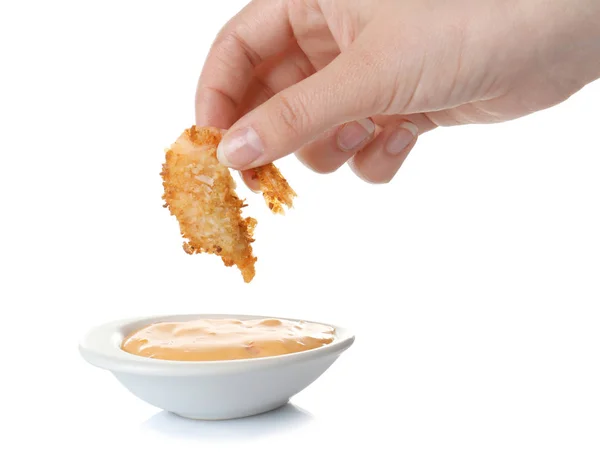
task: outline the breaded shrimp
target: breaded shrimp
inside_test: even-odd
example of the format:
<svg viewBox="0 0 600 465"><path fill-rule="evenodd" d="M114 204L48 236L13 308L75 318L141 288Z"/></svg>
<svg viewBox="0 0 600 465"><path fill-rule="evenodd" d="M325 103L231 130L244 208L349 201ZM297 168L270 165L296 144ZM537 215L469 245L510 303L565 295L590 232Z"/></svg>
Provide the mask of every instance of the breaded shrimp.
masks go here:
<svg viewBox="0 0 600 465"><path fill-rule="evenodd" d="M163 181L165 206L177 218L184 241L183 248L188 254L207 253L219 255L226 266L236 265L241 272L245 282L251 282L255 275L255 261L251 245L254 241L253 232L257 222L254 218L242 218L242 208L246 205L240 200L235 191L236 186L228 168L220 164L216 156L216 150L224 132L215 128L200 128L193 126L184 131L166 153L166 159L161 174ZM282 204L291 209L293 199L296 195L278 169L271 163L253 170L268 207L275 213L284 213Z"/></svg>
<svg viewBox="0 0 600 465"><path fill-rule="evenodd" d="M283 204L291 209L293 205L293 200L297 195L293 189L289 185L278 169L272 163L253 169L253 179L258 179L263 196L268 206L273 213L284 214Z"/></svg>
<svg viewBox="0 0 600 465"><path fill-rule="evenodd" d="M235 192L235 183L228 168L218 163L216 149L222 137L222 131L212 128L198 128L194 126L184 131L166 153L166 159L161 174L163 181L165 206L177 218L184 241L183 248L188 254L207 253L219 255L226 266L237 265L245 282L249 282L255 277L255 261L251 245L254 240L252 236L257 221L253 218L242 218L242 209L245 205Z"/></svg>

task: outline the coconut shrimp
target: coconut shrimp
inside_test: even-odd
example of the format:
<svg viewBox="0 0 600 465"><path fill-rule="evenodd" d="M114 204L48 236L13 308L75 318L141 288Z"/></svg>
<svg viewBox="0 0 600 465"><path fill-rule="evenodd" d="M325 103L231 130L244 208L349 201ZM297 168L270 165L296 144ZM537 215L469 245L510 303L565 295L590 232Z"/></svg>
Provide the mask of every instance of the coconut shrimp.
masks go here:
<svg viewBox="0 0 600 465"><path fill-rule="evenodd" d="M218 162L216 151L224 132L219 129L192 127L184 131L166 152L166 158L161 174L163 181L165 206L178 221L181 234L184 239L183 250L189 254L208 253L220 256L225 266L236 266L240 271L245 282L249 283L255 277L255 258L252 248L254 230L257 222L253 217L243 218L241 209L246 206L235 192L236 185L228 168ZM279 213L283 212L282 203L291 208L294 193L276 168L271 165L257 169L255 173L259 180L264 197L272 211Z"/></svg>
<svg viewBox="0 0 600 465"><path fill-rule="evenodd" d="M260 190L261 190L266 203L269 208L273 213L284 214L283 204L288 208L292 208L293 204L293 200L297 195L293 189L289 185L278 169L272 164L268 164L252 170L252 179L258 181Z"/></svg>

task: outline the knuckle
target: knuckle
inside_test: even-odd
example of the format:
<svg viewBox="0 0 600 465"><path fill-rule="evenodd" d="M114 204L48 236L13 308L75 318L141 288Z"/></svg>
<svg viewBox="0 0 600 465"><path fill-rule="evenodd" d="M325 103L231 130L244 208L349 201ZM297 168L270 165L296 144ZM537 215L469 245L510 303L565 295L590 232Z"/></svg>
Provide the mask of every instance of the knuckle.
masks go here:
<svg viewBox="0 0 600 465"><path fill-rule="evenodd" d="M235 59L243 55L253 66L257 66L261 61L261 57L257 54L244 38L246 26L242 23L228 23L218 33L213 43L212 48L218 56L222 56L226 59Z"/></svg>
<svg viewBox="0 0 600 465"><path fill-rule="evenodd" d="M287 136L295 138L301 136L304 131L309 125L309 114L305 103L302 98L298 97L289 98L283 94L279 94L274 97L275 101L273 116L273 126L278 127L283 129Z"/></svg>
<svg viewBox="0 0 600 465"><path fill-rule="evenodd" d="M221 27L214 40L212 44L213 48L220 48L223 44L228 42L230 40L231 36L232 27L230 21L228 23Z"/></svg>
<svg viewBox="0 0 600 465"><path fill-rule="evenodd" d="M235 52L234 47L234 37L231 32L226 27L219 32L214 41L212 45L212 51L216 57L224 60L228 60L232 59Z"/></svg>

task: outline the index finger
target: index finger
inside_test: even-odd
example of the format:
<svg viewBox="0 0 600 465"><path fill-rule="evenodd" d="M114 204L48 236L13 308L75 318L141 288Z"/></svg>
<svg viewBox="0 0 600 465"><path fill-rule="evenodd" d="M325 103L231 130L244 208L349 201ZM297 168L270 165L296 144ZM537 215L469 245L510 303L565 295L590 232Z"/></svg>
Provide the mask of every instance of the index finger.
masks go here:
<svg viewBox="0 0 600 465"><path fill-rule="evenodd" d="M200 126L211 126L227 130L235 121L237 109L253 77L254 68L267 59L285 50L294 35L290 24L286 0L254 0L226 24L213 43L200 76L196 93L196 124Z"/></svg>

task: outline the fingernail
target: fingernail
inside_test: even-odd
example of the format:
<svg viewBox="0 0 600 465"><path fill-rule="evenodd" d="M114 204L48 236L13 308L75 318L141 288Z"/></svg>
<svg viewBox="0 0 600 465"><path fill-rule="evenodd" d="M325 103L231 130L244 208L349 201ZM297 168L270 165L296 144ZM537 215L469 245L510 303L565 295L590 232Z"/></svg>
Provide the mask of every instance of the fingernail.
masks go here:
<svg viewBox="0 0 600 465"><path fill-rule="evenodd" d="M389 137L386 143L385 148L388 153L392 155L397 155L402 153L414 140L418 135L418 130L417 126L410 122L403 122L398 127Z"/></svg>
<svg viewBox="0 0 600 465"><path fill-rule="evenodd" d="M217 156L220 163L227 166L236 167L245 167L251 163L263 154L263 146L259 136L252 128L244 128L227 134L217 148Z"/></svg>
<svg viewBox="0 0 600 465"><path fill-rule="evenodd" d="M371 138L375 131L375 125L369 118L356 121L345 124L339 131L337 138L337 143L341 150L346 151L351 151L358 148Z"/></svg>

